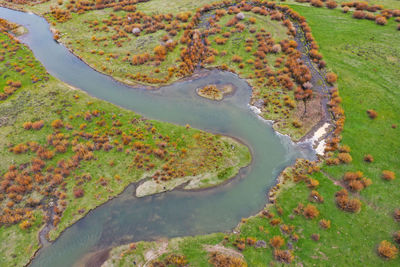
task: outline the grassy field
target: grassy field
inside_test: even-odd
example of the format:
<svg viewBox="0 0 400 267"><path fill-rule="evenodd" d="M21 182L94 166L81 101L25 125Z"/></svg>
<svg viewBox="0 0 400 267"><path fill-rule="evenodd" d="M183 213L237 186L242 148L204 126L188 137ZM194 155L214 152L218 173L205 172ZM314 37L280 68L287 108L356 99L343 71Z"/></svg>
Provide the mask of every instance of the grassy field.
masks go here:
<svg viewBox="0 0 400 267"><path fill-rule="evenodd" d="M247 80L252 86L252 95L251 104L256 105L261 111L261 116L266 119L275 121L274 127L279 133L287 134L294 140L299 140L306 134L320 121L321 117L317 117L309 121L309 114L304 114L300 111L303 107L302 101L296 101L294 97L294 91L286 89L283 85L276 81L270 84L267 78L257 76L257 72L265 72L265 69L257 70L255 66L257 59L255 54L261 44L257 42L257 35L265 33L270 35L274 44L278 44L284 40L293 40L293 36L287 34L288 29L280 21L272 20L269 16L265 16L251 12L242 12L245 18L239 22L245 26L243 31L231 33L230 37L224 37L225 34L232 32L232 26L227 26L228 21L232 20L236 15L224 15L216 24L221 32L210 35L209 39L211 43L210 48L217 51L214 62L205 62L204 67L218 67L225 66ZM273 72L278 73L283 69L286 56L282 51L278 53L266 53L265 62L266 68ZM227 39L225 44L217 44L216 39ZM302 127L295 127L292 122L302 122ZM240 57L240 62L232 60L236 57ZM276 64L277 59L284 63ZM252 49L246 50L249 46Z"/></svg>
<svg viewBox="0 0 400 267"><path fill-rule="evenodd" d="M91 97L81 91L72 89L63 83L49 76L39 62L35 60L30 50L5 33L0 33L1 50L0 75L0 91L2 98L0 102L0 176L1 183L0 194L0 236L2 241L7 240L7 245L2 244L0 251L0 261L8 266L25 264L37 249L39 245L37 236L46 219L49 202L54 202L54 216L50 219L54 226L48 237L53 240L67 227L82 217L90 210L119 194L127 185L146 177L152 177L155 183L162 185L183 177L203 176L207 178L206 182L198 181L197 187L207 187L224 181L235 175L240 167L250 164L250 153L245 146L229 138L214 135L195 129L146 119L139 115Z"/></svg>
<svg viewBox="0 0 400 267"><path fill-rule="evenodd" d="M342 136L342 145L348 145L351 149L352 163L335 166L322 165L321 170L305 176L298 182L292 182L302 176L293 175L293 170L287 170L279 185L280 191L275 204L266 207L267 211L248 219L244 219L237 229L238 234L227 234L225 238L220 234L171 240L169 244L171 248L164 251L164 257L171 254L184 255L188 262L194 262L196 266L212 266L209 260L211 256L206 250L206 246L218 244L241 253L249 266L268 266L278 260L269 242L275 236L281 236L285 241L281 249L290 251L294 254L293 263L307 266L394 266L399 264L399 257L389 260L379 256L377 249L380 242L385 239L394 245L393 235L400 227L393 217L394 211L398 206L400 195L398 191L400 170L399 153L400 138L398 125L400 118L397 111L400 104L400 57L400 36L393 27L393 20L385 27L379 26L372 22L356 20L338 11L293 5L294 9L306 17L329 68L338 74L338 83L346 118L346 122ZM359 171L372 180L372 184L360 192L350 193L351 197L362 199L361 212L353 213L340 210L335 203L335 193L343 188L342 177L348 171ZM137 251L130 246L114 249L108 262L118 266L126 266L131 258L144 259L148 248L143 251L143 244L139 243ZM305 207L310 203L318 209L318 215L312 219L306 219ZM392 170L398 178L391 181L382 180L382 170ZM266 248L256 248L252 242L246 241L249 237L266 242ZM311 190L316 190L324 199L322 203L315 202L310 196ZM378 115L374 120L368 117L366 109L377 110ZM375 160L371 163L365 162L363 157L370 153ZM325 229L321 225L321 219L330 220L330 227ZM231 252L219 249L220 253L233 256ZM318 181L320 185L311 184L310 178ZM306 168L298 164L298 171ZM236 245L244 242L246 247Z"/></svg>
<svg viewBox="0 0 400 267"><path fill-rule="evenodd" d="M273 20L266 16L252 12L243 12L245 17L240 23L244 28L240 31L235 31L235 25L227 26L228 21L232 20L235 16L234 14L222 16L215 24L211 25L209 32L218 29L215 34L210 34L208 39L210 43L209 49L214 55L207 57L203 62L203 67L220 67L234 71L247 80L253 87L252 104L256 103L260 109L264 118L275 121L274 128L282 133L288 134L295 140L299 140L315 126L322 118L323 112L320 107L310 108L305 112L304 103L295 99L294 85L299 85L293 80L291 88L284 88L281 78L291 80L290 75L278 75L283 71L287 56L285 52L269 53L260 60L255 56L260 45L256 37L261 34L271 34L270 41L279 46L279 42L293 40L292 36L288 35L286 26L280 21ZM171 32L160 30L149 34L142 33L137 37L131 34L116 41L112 40L120 21L126 22L129 13L122 11L115 12L111 9L106 9L86 12L82 14L72 14L72 19L62 23L55 23L55 28L61 33L59 41L67 45L76 54L94 68L108 74L121 81L130 84L143 83L148 84L144 80L132 79L131 74L146 75L150 80L150 84L170 83L180 78L180 75L170 74L170 69L180 69L181 52L187 45L179 42L183 34L183 23L176 36L171 36ZM160 40L166 36L177 43L177 45L158 66L153 60L137 66L131 63L131 58L146 53L152 56L154 48L165 42ZM138 4L138 10L149 15L156 13L151 1L144 3ZM260 73L267 72L274 72L279 78L271 80L260 77ZM307 106L312 106L321 100L314 97ZM216 44L218 39L227 39L225 44ZM110 21L115 21L114 27L110 27ZM241 61L233 61L234 57L239 57ZM210 15L216 15L213 10ZM49 20L53 21L52 17L48 16ZM77 25L86 25L78 28ZM206 30L200 27L201 32ZM190 8L183 4L186 9ZM248 39L249 43L243 42Z"/></svg>

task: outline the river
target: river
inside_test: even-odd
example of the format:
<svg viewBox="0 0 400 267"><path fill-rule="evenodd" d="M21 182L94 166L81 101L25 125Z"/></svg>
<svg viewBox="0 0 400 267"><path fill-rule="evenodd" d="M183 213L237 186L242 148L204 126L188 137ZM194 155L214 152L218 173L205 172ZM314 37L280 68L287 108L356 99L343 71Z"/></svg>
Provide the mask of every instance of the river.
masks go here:
<svg viewBox="0 0 400 267"><path fill-rule="evenodd" d="M198 192L188 192L176 190L142 198L134 197L134 186L130 186L119 196L92 211L85 217L63 232L57 240L41 249L30 266L71 266L88 253L112 246L139 240L152 240L162 237L171 237L203 234L221 231L228 231L235 227L241 218L255 214L265 205L269 188L273 186L280 171L300 157L314 159L316 155L308 143L293 144L288 137L277 134L268 123L258 117L248 106L251 90L247 83L234 74L215 70L205 71L205 75L189 80L179 81L169 86L162 87L158 90L146 90L142 88L133 88L117 82L107 76L95 71L75 56L67 49L54 41L47 22L37 15L0 8L0 17L25 26L30 32L18 38L32 50L35 56L46 68L50 74L69 84L82 90L93 96L134 111L148 118L182 125L189 124L193 127L238 138L252 150L253 160L250 166L243 169L237 177L230 182L221 186ZM237 89L234 95L229 96L220 102L215 102L196 96L195 89L211 83L216 84L226 82L233 84Z"/></svg>

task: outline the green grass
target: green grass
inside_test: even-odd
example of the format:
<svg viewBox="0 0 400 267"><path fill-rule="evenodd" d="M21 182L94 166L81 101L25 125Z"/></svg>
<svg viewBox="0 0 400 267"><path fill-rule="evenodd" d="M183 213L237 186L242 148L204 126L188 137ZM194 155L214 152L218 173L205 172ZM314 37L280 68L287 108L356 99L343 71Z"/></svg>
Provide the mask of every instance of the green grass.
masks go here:
<svg viewBox="0 0 400 267"><path fill-rule="evenodd" d="M221 45L215 42L215 38L222 38L224 33L229 32L233 27L226 26L227 22L235 16L226 14L216 23L221 27L221 32L210 36L211 48L219 52L215 57L215 62L209 64L205 64L205 67L216 67L225 65L250 83L252 87L252 96L251 103L267 100L269 104L263 105L261 116L266 119L275 121L274 127L279 133L287 134L294 140L299 140L312 129L319 120L319 118L303 123L303 126L299 128L294 127L292 123L295 121L304 121L298 108L302 106L302 103L294 100L294 92L283 88L281 85L273 86L268 85L263 82L259 83L258 78L254 76L255 70L254 64L247 63L248 60L254 60L257 58L253 55L257 50L258 43L256 38L256 34L262 33L260 29L264 29L266 33L270 33L276 45L283 40L291 40L294 38L287 34L287 29L282 23L275 20L271 20L270 17L257 14L250 12L243 12L245 19L240 22L246 26L242 32L235 32L228 38L226 43ZM279 66L274 66L275 60L280 57L286 58L285 54L281 52L277 54L268 53L266 57L268 67L275 72L281 71L284 67L284 63ZM241 56L244 67L240 68L238 63L232 61L232 56ZM246 52L246 40L253 39L252 51ZM285 104L284 97L288 97L294 104L293 108ZM251 24L249 18L256 18L255 24ZM251 27L255 29L255 33L250 32ZM226 55L220 53L224 51Z"/></svg>
<svg viewBox="0 0 400 267"><path fill-rule="evenodd" d="M230 248L237 237L254 237L258 240L268 241L273 235L282 235L286 241L285 250L289 241L294 249L295 263L305 266L394 266L399 264L400 259L385 260L378 256L376 249L380 241L385 240L393 242L392 234L400 229L400 225L392 218L393 210L398 207L400 196L399 190L400 158L398 148L400 144L399 128L394 129L390 126L399 123L400 89L400 36L395 29L393 20L383 27L366 20L356 20L338 10L334 11L296 5L291 6L306 18L329 68L339 75L338 85L346 116L346 122L342 136L342 143L351 146L352 163L333 167L323 166L323 172L314 173L312 177L320 182L316 190L324 197L325 201L321 204L314 204L321 214L315 219L310 220L301 215L292 216L294 208L300 203L305 205L309 203L308 196L310 191L304 182L297 183L285 182L277 199L277 205L266 208L283 220L279 226L271 226L268 219L260 215L248 219L239 227L240 233L228 235L230 242L225 245ZM362 191L359 196L363 203L361 211L355 214L341 211L335 206L334 195L341 187L334 184L335 180L340 180L345 172L359 170L374 181L372 185ZM255 248L246 246L243 254L249 266L268 266L273 259L272 248ZM202 236L196 239L188 238L193 244L185 244L186 253L204 257L204 251L199 252L197 242L207 243ZM288 235L283 234L279 228L284 224L294 226L294 231L300 238L298 242L291 241ZM394 171L398 177L394 181L388 182L381 179L381 172L386 169ZM320 227L318 221L323 218L331 220L331 228L325 230ZM374 121L366 115L366 109L375 109L379 115ZM372 163L364 163L363 156L370 153L376 160ZM317 243L310 238L313 233L320 233L320 239ZM278 207L282 208L282 215L278 215ZM184 253L180 247L175 253Z"/></svg>
<svg viewBox="0 0 400 267"><path fill-rule="evenodd" d="M61 37L59 41L67 45L78 56L84 60L92 67L99 71L109 75L120 81L130 84L137 84L138 81L133 80L126 76L128 74L142 73L156 79L162 79L168 75L168 67L177 66L176 60L180 57L180 44L172 51L168 53L166 58L159 66L155 66L150 62L140 65L130 65L132 55L140 55L147 52L151 55L155 55L153 51L155 47L161 44L161 38L168 33L164 30L160 30L154 33L146 34L143 32L137 37L131 34L126 38L121 38L118 40L123 42L120 48L111 38L116 32L112 27L108 27L109 31L107 32L100 30L96 31L92 28L90 28L88 23L95 20L99 21L99 28L108 26L101 20L108 19L110 14L114 13L121 17L125 17L127 13L123 11L115 12L111 9L104 9L87 12L82 15L72 14L72 19L64 23L57 23L54 27L61 33ZM179 30L178 35L172 38L178 42L183 32ZM106 38L105 41L96 42L91 40L94 35L97 39ZM157 67L159 69L159 73L154 72ZM172 77L171 82L178 77ZM102 51L104 55L98 53ZM51 20L51 16L47 17ZM111 54L117 57L110 56Z"/></svg>
<svg viewBox="0 0 400 267"><path fill-rule="evenodd" d="M38 157L35 152L29 150L20 154L15 154L9 150L18 144L30 142L36 142L45 149L55 151L55 146L50 143L49 138L55 134L64 136L67 143L65 152L57 152L53 158L45 160L45 168L38 172L44 175L55 175L54 171L64 162L74 162L75 149L79 146L90 146L97 142L90 138L81 138L82 134L91 134L105 137L114 147L108 152L103 149L93 150L93 159L80 161L77 167L68 167L71 173L63 178L62 184L50 190L50 195L57 200L57 207L61 209L60 221L48 236L53 240L67 227L82 217L90 210L119 194L128 185L145 177L151 176L158 171L167 179L184 176L207 175L215 178L212 183L208 181L209 186L222 182L236 174L239 168L250 163L250 153L245 146L229 138L204 132L196 129L145 119L135 113L89 96L81 91L72 89L63 83L47 75L45 69L33 57L31 51L1 32L0 41L4 49L0 51L4 58L0 65L0 88L4 87L7 80L20 81L22 86L5 100L0 101L0 175L1 183L5 180L4 176L10 165L15 165L19 168L18 173L26 172L32 179L34 187L21 196L21 200L15 201L14 208L27 208L28 197L42 201L45 208L50 200L43 195L51 179L43 183L36 182L30 163L32 159ZM25 211L22 220L29 220L33 225L27 230L21 230L17 223L11 226L0 226L0 236L3 241L0 252L1 262L10 266L15 264L24 265L37 249L39 245L37 237L39 229L43 226L44 211L38 207L31 216ZM22 127L24 122L44 120L44 127L39 130L26 130ZM0 211L4 212L6 205L16 195L1 193ZM50 123L59 118L73 129L62 128L55 131ZM166 157L158 157L153 152L160 146L164 147ZM84 196L78 199L74 196L74 188L83 188ZM130 143L123 145L122 138L125 134L133 139ZM167 165L178 174L169 174L161 169ZM84 119L87 113L98 111L98 116L92 116L90 120ZM14 71L16 65L24 67L26 73ZM147 152L134 147L136 142L146 148ZM225 169L227 174L219 179L217 174ZM90 174L91 180L81 179L84 174ZM138 163L133 159L138 157ZM15 47L15 51L8 50Z"/></svg>

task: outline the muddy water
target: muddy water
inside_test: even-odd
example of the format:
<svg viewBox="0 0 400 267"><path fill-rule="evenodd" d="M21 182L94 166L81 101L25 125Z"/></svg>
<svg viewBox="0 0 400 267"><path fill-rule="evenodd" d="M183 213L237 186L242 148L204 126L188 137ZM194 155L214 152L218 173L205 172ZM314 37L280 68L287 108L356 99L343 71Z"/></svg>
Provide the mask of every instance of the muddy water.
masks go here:
<svg viewBox="0 0 400 267"><path fill-rule="evenodd" d="M187 124L204 130L236 137L249 146L253 155L252 164L241 171L239 175L229 183L222 186L199 192L174 191L141 198L134 197L134 186L130 186L118 197L92 211L84 218L69 228L53 243L41 249L31 266L71 266L88 253L119 244L141 240L152 240L162 237L170 237L210 233L218 231L228 231L234 227L242 217L247 217L259 211L266 202L266 193L275 182L276 177L283 168L293 163L296 158L300 157L314 159L314 153L308 144L293 144L289 138L276 134L268 123L258 118L248 107L251 89L245 81L231 73L218 71L203 71L202 75L189 80L178 82L154 91L149 91L142 88L132 88L121 84L106 76L95 71L77 58L64 47L54 41L47 22L36 15L0 8L0 17L24 25L30 32L19 39L30 47L37 58L52 75L99 98L134 111L149 118L183 125ZM231 83L237 88L234 95L226 97L222 102L214 102L197 96L194 89L210 84Z"/></svg>

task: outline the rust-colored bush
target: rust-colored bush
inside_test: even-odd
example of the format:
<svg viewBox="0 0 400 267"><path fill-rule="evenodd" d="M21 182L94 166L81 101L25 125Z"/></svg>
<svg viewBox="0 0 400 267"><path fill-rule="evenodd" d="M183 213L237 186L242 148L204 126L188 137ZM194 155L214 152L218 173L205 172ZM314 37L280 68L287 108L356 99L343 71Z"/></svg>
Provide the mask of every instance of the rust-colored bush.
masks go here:
<svg viewBox="0 0 400 267"><path fill-rule="evenodd" d="M353 17L353 18L360 19L362 19L366 17L366 13L360 10L356 10L355 12L354 10Z"/></svg>
<svg viewBox="0 0 400 267"><path fill-rule="evenodd" d="M51 124L51 125L54 129L58 129L63 127L64 125L64 124L61 119L58 119L54 120Z"/></svg>
<svg viewBox="0 0 400 267"><path fill-rule="evenodd" d="M337 3L335 1L331 0L326 2L326 7L330 9L335 9L337 7Z"/></svg>
<svg viewBox="0 0 400 267"><path fill-rule="evenodd" d="M311 235L311 239L315 241L319 241L320 239L320 235L316 233L314 233Z"/></svg>
<svg viewBox="0 0 400 267"><path fill-rule="evenodd" d="M84 191L83 189L79 187L76 187L73 189L73 193L75 198L80 198L84 196Z"/></svg>
<svg viewBox="0 0 400 267"><path fill-rule="evenodd" d="M228 266L233 267L247 267L246 263L242 258L231 255L227 255L219 252L211 252L209 262L215 267L224 267Z"/></svg>
<svg viewBox="0 0 400 267"><path fill-rule="evenodd" d="M352 162L352 158L350 154L348 153L339 153L338 156L339 160L343 163L347 163L345 164Z"/></svg>
<svg viewBox="0 0 400 267"><path fill-rule="evenodd" d="M26 220L24 221L19 224L19 227L23 230L25 230L31 227L32 225L30 221Z"/></svg>
<svg viewBox="0 0 400 267"><path fill-rule="evenodd" d="M322 219L321 219L319 223L320 227L324 229L329 229L331 226L331 222L330 220Z"/></svg>
<svg viewBox="0 0 400 267"><path fill-rule="evenodd" d="M369 154L368 154L364 156L364 161L370 163L372 163L374 160L373 156Z"/></svg>
<svg viewBox="0 0 400 267"><path fill-rule="evenodd" d="M312 0L310 1L312 6L317 7L323 7L323 2L320 0Z"/></svg>
<svg viewBox="0 0 400 267"><path fill-rule="evenodd" d="M391 243L385 240L382 240L378 246L378 254L382 257L388 259L393 259L397 257L398 251L397 247Z"/></svg>
<svg viewBox="0 0 400 267"><path fill-rule="evenodd" d="M331 84L335 83L337 80L337 75L334 73L333 72L329 72L328 74L327 72L325 79L326 77L327 82Z"/></svg>
<svg viewBox="0 0 400 267"><path fill-rule="evenodd" d="M313 190L311 192L310 191L309 200L314 202L323 203L324 201L324 199L317 191Z"/></svg>
<svg viewBox="0 0 400 267"><path fill-rule="evenodd" d="M382 173L382 178L385 180L390 181L395 179L395 173L391 171L387 170L383 170Z"/></svg>
<svg viewBox="0 0 400 267"><path fill-rule="evenodd" d="M285 244L285 240L280 236L274 236L270 239L269 243L272 247L277 249L281 247Z"/></svg>
<svg viewBox="0 0 400 267"><path fill-rule="evenodd" d="M312 219L319 216L319 212L317 208L313 205L312 204L308 204L304 209L303 214L307 219Z"/></svg>
<svg viewBox="0 0 400 267"><path fill-rule="evenodd" d="M307 187L311 189L314 189L319 186L319 181L315 179L311 178L310 177L307 181Z"/></svg>
<svg viewBox="0 0 400 267"><path fill-rule="evenodd" d="M257 238L252 237L248 237L247 239L246 237L246 243L250 246L256 245L255 244L257 240L255 239Z"/></svg>
<svg viewBox="0 0 400 267"><path fill-rule="evenodd" d="M371 119L375 119L376 118L378 114L375 110L371 109L370 109L366 111L368 115Z"/></svg>
<svg viewBox="0 0 400 267"><path fill-rule="evenodd" d="M242 62L242 58L239 56L235 55L232 57L232 61L236 63L238 63Z"/></svg>
<svg viewBox="0 0 400 267"><path fill-rule="evenodd" d="M400 231L398 231L394 233L393 236L394 241L398 244L400 244Z"/></svg>
<svg viewBox="0 0 400 267"><path fill-rule="evenodd" d="M361 202L360 200L355 198L351 199L348 197L348 193L347 190L343 189L335 193L335 195L336 203L339 208L345 211L352 212L358 212L361 208Z"/></svg>
<svg viewBox="0 0 400 267"><path fill-rule="evenodd" d="M32 128L32 122L26 122L24 123L23 124L23 128L26 130L28 130Z"/></svg>
<svg viewBox="0 0 400 267"><path fill-rule="evenodd" d="M44 125L44 121L42 120L38 120L40 121L36 121L32 123L32 129L36 130L40 130Z"/></svg>
<svg viewBox="0 0 400 267"><path fill-rule="evenodd" d="M377 16L375 20L375 23L379 25L386 25L387 23L387 21L385 17L383 16Z"/></svg>
<svg viewBox="0 0 400 267"><path fill-rule="evenodd" d="M400 209L395 209L393 216L396 221L400 222Z"/></svg>
<svg viewBox="0 0 400 267"><path fill-rule="evenodd" d="M287 264L289 264L293 261L294 257L291 251L287 250L274 249L274 257L276 261L283 262Z"/></svg>

